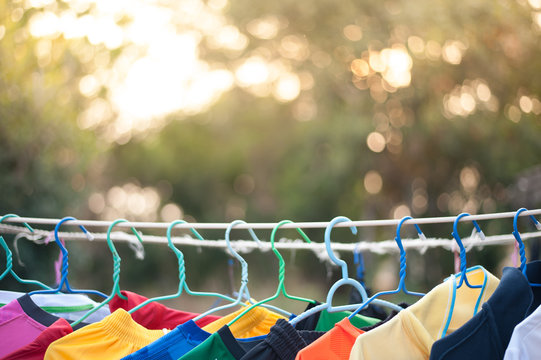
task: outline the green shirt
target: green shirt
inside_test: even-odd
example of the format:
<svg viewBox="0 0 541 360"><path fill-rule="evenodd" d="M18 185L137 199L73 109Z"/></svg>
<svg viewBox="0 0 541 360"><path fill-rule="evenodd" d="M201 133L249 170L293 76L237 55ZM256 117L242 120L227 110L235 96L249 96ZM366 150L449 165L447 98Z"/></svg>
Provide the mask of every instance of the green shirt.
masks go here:
<svg viewBox="0 0 541 360"><path fill-rule="evenodd" d="M184 355L178 360L187 360L191 359L195 360L206 359L234 360L238 360L230 352L226 346L217 332L214 333L204 341L200 344Z"/></svg>
<svg viewBox="0 0 541 360"><path fill-rule="evenodd" d="M335 325L343 319L351 314L351 312L343 311L345 312L333 312L331 313L324 310L321 313L315 329L315 331L328 331L332 329ZM371 326L381 321L380 319L370 317L361 315L356 315L350 320L351 324L358 328L366 327L367 326Z"/></svg>

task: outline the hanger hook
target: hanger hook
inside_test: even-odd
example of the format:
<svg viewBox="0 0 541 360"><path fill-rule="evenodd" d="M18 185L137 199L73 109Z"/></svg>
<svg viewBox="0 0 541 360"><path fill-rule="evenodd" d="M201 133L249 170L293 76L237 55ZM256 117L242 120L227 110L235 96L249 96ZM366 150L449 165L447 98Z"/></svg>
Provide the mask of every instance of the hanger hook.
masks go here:
<svg viewBox="0 0 541 360"><path fill-rule="evenodd" d="M514 216L513 223L513 231L512 233L516 240L519 246L519 251L521 262L520 269L526 276L526 262L525 247L518 230L518 218L522 212L527 211L527 208L520 208ZM538 230L541 230L541 225L537 219L534 216L530 215L529 216Z"/></svg>
<svg viewBox="0 0 541 360"><path fill-rule="evenodd" d="M344 216L338 216L331 220L327 226L325 230L325 243L327 252L331 260L336 264L341 267L342 271L342 278L347 280L348 276L348 271L346 262L336 257L331 247L331 241L330 237L332 229L337 223L344 222L351 222L351 220ZM353 235L357 234L357 228L354 226L350 226L350 229Z"/></svg>
<svg viewBox="0 0 541 360"><path fill-rule="evenodd" d="M404 216L400 221L397 227L395 241L399 247L400 253L400 262L399 281L399 285L398 289L402 290L406 293L408 293L405 287L406 267L406 252L403 246L401 236L401 229L403 224L408 220L413 220L412 216ZM421 240L426 240L426 238L417 224L413 224Z"/></svg>
<svg viewBox="0 0 541 360"><path fill-rule="evenodd" d="M456 218L453 225L453 230L452 235L456 241L460 249L460 269L461 275L459 283L457 287L460 287L464 280L468 286L472 288L483 287L481 286L474 286L470 285L466 276L467 265L466 260L466 251L463 244L461 239L458 233L457 226L460 219L467 216L472 216L468 213L460 213ZM472 222L481 239L484 239L485 236L477 222L478 221L472 220Z"/></svg>
<svg viewBox="0 0 541 360"><path fill-rule="evenodd" d="M11 217L15 217L19 218L21 216L14 214L7 214L3 216L0 219L0 223L1 223L6 219ZM24 222L23 225L32 233L34 233L34 230L28 223Z"/></svg>
<svg viewBox="0 0 541 360"><path fill-rule="evenodd" d="M230 223L226 230L225 237L226 244L230 252L241 264L242 273L241 278L241 283L248 283L248 273L247 264L245 260L232 248L230 240L230 233L233 227L239 224L248 224L242 220L235 220ZM255 233L251 228L247 228L253 240L261 247L261 242Z"/></svg>
<svg viewBox="0 0 541 360"><path fill-rule="evenodd" d="M173 250L176 255L178 259L179 271L179 282L180 286L184 283L185 279L185 266L183 253L177 248L173 244L171 236L172 230L176 225L181 224L187 224L187 222L183 220L175 220L168 226L167 230L167 234L168 246ZM204 240L200 234L194 228L190 228L193 234L200 240Z"/></svg>
<svg viewBox="0 0 541 360"><path fill-rule="evenodd" d="M270 241L272 249L279 261L279 286L283 286L285 278L285 262L282 256L276 248L275 245L275 236L278 229L283 225L293 223L293 221L289 220L283 220L276 225L273 229L271 235ZM296 228L297 231L301 236L307 243L311 243L311 241L301 228ZM285 288L282 287L282 291L285 292Z"/></svg>
<svg viewBox="0 0 541 360"><path fill-rule="evenodd" d="M0 279L2 279L7 273L11 271L13 265L12 264L12 252L9 248L4 238L0 234L0 244L4 249L6 252L6 257L7 261L6 266L6 270L0 275ZM0 223L1 223L6 219L12 217L21 217L15 214L6 214L0 218ZM28 224L25 222L22 224L32 233L34 233L34 229Z"/></svg>
<svg viewBox="0 0 541 360"><path fill-rule="evenodd" d="M126 297L120 293L119 281L120 267L121 259L116 249L110 236L113 228L118 224L124 222L128 223L128 220L122 219L118 219L113 221L109 227L107 231L107 243L112 254L114 263L113 278L114 286L113 290L113 294L116 294L123 299L126 299ZM132 225L131 229L132 233L136 236L138 240L142 243L142 239L136 230Z"/></svg>
<svg viewBox="0 0 541 360"><path fill-rule="evenodd" d="M59 247L61 251L62 255L62 262L61 277L59 289L63 289L62 288L65 283L69 288L69 284L67 282L68 269L69 265L68 258L68 252L64 244L60 241L58 233L61 226L64 222L68 221L77 220L76 218L67 216L69 217L65 217L58 222L55 227L54 232L55 241ZM84 226L79 225L79 227L90 241L92 241L93 237L87 230Z"/></svg>
<svg viewBox="0 0 541 360"><path fill-rule="evenodd" d="M187 224L189 223L184 220L174 220L169 226L167 230L167 238L169 247L174 251L179 251L174 245L172 241L171 234L172 230L176 225L183 224ZM193 228L190 228L190 230L198 239L203 241L204 239L203 238L198 231Z"/></svg>

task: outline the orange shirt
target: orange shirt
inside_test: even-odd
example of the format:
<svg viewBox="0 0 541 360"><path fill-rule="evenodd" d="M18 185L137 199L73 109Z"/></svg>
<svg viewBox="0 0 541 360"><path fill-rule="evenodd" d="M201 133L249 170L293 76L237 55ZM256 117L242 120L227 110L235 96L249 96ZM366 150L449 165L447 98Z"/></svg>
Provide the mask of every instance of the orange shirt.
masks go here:
<svg viewBox="0 0 541 360"><path fill-rule="evenodd" d="M348 360L352 348L356 339L359 335L365 332L352 325L347 317L335 324L334 328L329 331L311 344L300 351L296 356L296 360Z"/></svg>

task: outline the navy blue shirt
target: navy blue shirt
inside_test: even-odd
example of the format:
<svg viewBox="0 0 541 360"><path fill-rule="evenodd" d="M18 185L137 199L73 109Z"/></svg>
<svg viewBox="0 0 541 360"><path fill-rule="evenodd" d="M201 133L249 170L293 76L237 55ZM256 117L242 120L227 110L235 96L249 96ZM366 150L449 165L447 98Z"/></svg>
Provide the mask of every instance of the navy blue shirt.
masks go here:
<svg viewBox="0 0 541 360"><path fill-rule="evenodd" d="M305 347L309 345L323 335L325 332L302 330L297 330L284 319L279 319L271 329L269 334L258 344L242 356L241 360L294 360L298 352Z"/></svg>
<svg viewBox="0 0 541 360"><path fill-rule="evenodd" d="M482 309L467 322L453 333L435 342L431 349L430 360L438 360L467 359L473 357L477 360L486 360L503 359L507 347L514 329L532 310L530 307L533 303L534 295L526 278L518 268L505 267L503 271L503 275L497 288L487 302L483 304ZM532 263L531 270L539 266Z"/></svg>

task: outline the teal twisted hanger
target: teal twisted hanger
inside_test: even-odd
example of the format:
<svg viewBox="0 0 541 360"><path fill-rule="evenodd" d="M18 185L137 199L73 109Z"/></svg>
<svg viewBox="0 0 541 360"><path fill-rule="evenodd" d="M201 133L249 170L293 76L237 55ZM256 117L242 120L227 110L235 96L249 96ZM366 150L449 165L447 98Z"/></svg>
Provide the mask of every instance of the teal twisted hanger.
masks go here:
<svg viewBox="0 0 541 360"><path fill-rule="evenodd" d="M0 244L6 252L6 268L4 272L0 276L1 281L7 274L11 274L14 279L20 283L25 284L38 286L46 290L51 290L51 287L48 286L37 280L32 280L24 279L18 276L13 269L12 252L7 245L7 244L2 236L0 236ZM18 215L12 214L7 214L0 219L0 223L4 221L6 218L15 217L19 217ZM26 223L22 224L32 233L34 233L34 229Z"/></svg>

